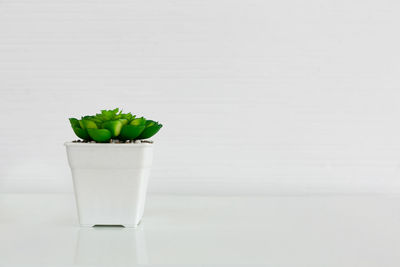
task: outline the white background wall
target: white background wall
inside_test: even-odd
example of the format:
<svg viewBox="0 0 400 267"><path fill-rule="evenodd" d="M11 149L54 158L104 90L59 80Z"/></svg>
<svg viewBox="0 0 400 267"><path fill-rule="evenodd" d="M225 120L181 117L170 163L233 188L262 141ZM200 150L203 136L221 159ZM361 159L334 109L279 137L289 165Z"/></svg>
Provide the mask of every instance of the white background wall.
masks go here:
<svg viewBox="0 0 400 267"><path fill-rule="evenodd" d="M333 192L400 192L400 161L400 52L400 5L398 1L290 0L279 1L227 0L152 0L148 1L92 0L0 0L0 192L71 192L72 188L63 142L74 139L67 117L96 113L101 109L118 107L161 121L165 126L154 139L157 145L150 192L218 194Z"/></svg>

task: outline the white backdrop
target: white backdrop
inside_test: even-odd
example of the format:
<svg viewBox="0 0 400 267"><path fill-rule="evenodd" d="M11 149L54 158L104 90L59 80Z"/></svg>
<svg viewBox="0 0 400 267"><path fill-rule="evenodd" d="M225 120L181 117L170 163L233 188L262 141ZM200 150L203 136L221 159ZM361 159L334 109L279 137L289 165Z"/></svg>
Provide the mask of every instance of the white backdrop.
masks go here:
<svg viewBox="0 0 400 267"><path fill-rule="evenodd" d="M63 142L74 139L67 117L96 113L101 109L118 107L162 122L165 126L154 139L157 145L150 192L212 194L362 192L399 192L400 128L400 67L399 2L394 0L385 1L311 0L258 1L216 0L152 0L148 1L92 0L0 0L0 192L72 192L72 185Z"/></svg>

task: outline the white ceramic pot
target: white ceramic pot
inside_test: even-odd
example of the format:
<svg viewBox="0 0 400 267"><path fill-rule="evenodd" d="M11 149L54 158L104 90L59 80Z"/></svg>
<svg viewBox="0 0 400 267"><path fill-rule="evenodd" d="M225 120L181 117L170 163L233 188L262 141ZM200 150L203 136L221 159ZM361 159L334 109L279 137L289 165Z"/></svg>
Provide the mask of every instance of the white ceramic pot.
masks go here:
<svg viewBox="0 0 400 267"><path fill-rule="evenodd" d="M66 142L66 146L69 164L71 168L80 224L83 226L106 225L122 225L126 227L136 227L139 223L143 215L145 203L147 187L152 163L153 151L153 144L145 143L134 144L134 143L113 144L87 143L80 143Z"/></svg>

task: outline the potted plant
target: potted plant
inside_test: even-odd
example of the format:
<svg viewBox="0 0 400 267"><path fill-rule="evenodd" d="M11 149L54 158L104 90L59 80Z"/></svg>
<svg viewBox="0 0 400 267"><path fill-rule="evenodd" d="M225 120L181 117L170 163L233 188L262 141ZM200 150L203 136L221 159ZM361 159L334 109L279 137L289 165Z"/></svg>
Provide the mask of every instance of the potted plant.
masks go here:
<svg viewBox="0 0 400 267"><path fill-rule="evenodd" d="M84 226L105 225L122 225L126 227L136 227L143 216L148 180L152 163L153 149L153 142L147 139L153 136L161 129L162 125L155 121L146 119L142 117L138 118L130 113L122 113L118 108L113 110L103 110L94 116L85 116L80 119L70 118L71 127L80 140L65 143L69 164L71 168L80 224Z"/></svg>

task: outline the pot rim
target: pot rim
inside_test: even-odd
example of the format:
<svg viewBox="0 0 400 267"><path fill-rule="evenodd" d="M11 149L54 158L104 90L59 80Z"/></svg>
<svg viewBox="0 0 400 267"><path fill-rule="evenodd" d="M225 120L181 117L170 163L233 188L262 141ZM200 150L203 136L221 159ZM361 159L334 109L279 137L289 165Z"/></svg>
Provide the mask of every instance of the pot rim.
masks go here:
<svg viewBox="0 0 400 267"><path fill-rule="evenodd" d="M153 146L153 143L88 143L76 142L68 141L64 143L64 146L95 146L99 147L112 146L125 147L129 147L136 146L134 147L141 146Z"/></svg>

